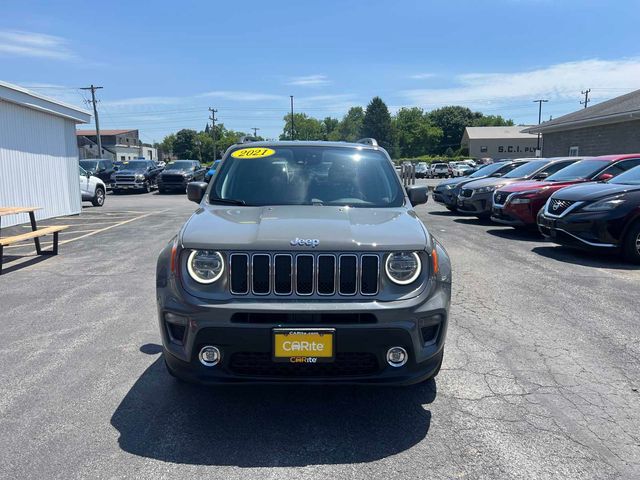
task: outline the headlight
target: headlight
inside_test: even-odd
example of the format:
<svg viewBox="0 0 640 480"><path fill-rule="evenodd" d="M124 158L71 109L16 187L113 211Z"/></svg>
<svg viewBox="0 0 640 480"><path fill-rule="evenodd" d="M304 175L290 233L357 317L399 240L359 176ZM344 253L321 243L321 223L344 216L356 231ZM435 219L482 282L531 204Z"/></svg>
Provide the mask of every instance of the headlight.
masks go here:
<svg viewBox="0 0 640 480"><path fill-rule="evenodd" d="M498 185L481 187L474 191L477 193L488 193L492 192L498 188L499 188L503 186L502 184Z"/></svg>
<svg viewBox="0 0 640 480"><path fill-rule="evenodd" d="M136 177L135 175L136 180L144 180L144 175L140 174L136 174Z"/></svg>
<svg viewBox="0 0 640 480"><path fill-rule="evenodd" d="M621 198L612 198L608 199L602 200L586 206L581 209L584 211L606 211L614 209L619 206L623 204L625 200Z"/></svg>
<svg viewBox="0 0 640 480"><path fill-rule="evenodd" d="M408 285L417 279L421 272L421 262L417 253L413 252L397 252L389 255L385 263L385 271L390 280L399 285Z"/></svg>
<svg viewBox="0 0 640 480"><path fill-rule="evenodd" d="M456 184L449 184L445 185L445 187L447 190L451 190L455 188L456 186Z"/></svg>
<svg viewBox="0 0 640 480"><path fill-rule="evenodd" d="M224 271L224 261L222 256L219 252L210 250L194 250L189 256L187 262L187 268L190 275L193 279L199 283L206 284L210 284L218 280L222 275Z"/></svg>

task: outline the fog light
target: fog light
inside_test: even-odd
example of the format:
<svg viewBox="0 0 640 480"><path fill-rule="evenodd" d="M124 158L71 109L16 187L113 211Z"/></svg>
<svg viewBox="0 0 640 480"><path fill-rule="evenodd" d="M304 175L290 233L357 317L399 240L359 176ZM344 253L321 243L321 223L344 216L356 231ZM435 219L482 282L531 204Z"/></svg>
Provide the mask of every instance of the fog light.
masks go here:
<svg viewBox="0 0 640 480"><path fill-rule="evenodd" d="M393 347L388 350L386 357L388 364L393 367L401 367L405 365L408 359L408 355L405 349L401 347Z"/></svg>
<svg viewBox="0 0 640 480"><path fill-rule="evenodd" d="M217 347L213 346L205 346L200 350L199 357L200 362L205 366L209 367L217 365L221 359L221 352Z"/></svg>

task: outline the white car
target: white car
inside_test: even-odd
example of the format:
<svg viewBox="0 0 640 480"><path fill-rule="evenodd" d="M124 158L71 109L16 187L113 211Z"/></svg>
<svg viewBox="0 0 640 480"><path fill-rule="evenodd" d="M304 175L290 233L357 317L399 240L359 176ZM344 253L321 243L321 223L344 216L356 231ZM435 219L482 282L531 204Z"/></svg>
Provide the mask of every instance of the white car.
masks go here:
<svg viewBox="0 0 640 480"><path fill-rule="evenodd" d="M437 177L442 178L447 178L449 175L449 166L445 163L432 163L430 170L430 176L433 178Z"/></svg>
<svg viewBox="0 0 640 480"><path fill-rule="evenodd" d="M96 177L91 175L81 167L79 167L79 177L81 196L82 201L91 201L94 206L99 207L103 206L105 201L106 187L103 181Z"/></svg>
<svg viewBox="0 0 640 480"><path fill-rule="evenodd" d="M452 176L455 177L461 177L470 174L473 169L470 165L464 162L459 162L452 166Z"/></svg>

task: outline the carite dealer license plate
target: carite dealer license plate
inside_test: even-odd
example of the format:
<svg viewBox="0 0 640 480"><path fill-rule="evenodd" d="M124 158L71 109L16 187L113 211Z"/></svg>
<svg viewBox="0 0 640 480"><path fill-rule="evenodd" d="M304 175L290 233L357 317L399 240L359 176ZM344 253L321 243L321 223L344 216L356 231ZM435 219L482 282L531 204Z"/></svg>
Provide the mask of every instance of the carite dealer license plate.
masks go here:
<svg viewBox="0 0 640 480"><path fill-rule="evenodd" d="M273 329L273 360L278 362L299 363L311 363L330 362L334 360L334 349L335 329L308 329L302 328L298 329L282 328Z"/></svg>

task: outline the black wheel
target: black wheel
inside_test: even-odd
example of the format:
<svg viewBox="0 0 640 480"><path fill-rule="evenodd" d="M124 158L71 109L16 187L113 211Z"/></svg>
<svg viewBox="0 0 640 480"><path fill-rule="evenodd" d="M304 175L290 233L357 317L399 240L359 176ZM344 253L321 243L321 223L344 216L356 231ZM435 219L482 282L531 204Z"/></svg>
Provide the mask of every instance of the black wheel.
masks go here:
<svg viewBox="0 0 640 480"><path fill-rule="evenodd" d="M104 206L105 197L105 193L104 189L100 187L96 187L95 193L93 198L92 201L93 206L100 207Z"/></svg>
<svg viewBox="0 0 640 480"><path fill-rule="evenodd" d="M457 212L457 210L458 210L456 206L454 206L446 205L446 207L449 211L453 212Z"/></svg>
<svg viewBox="0 0 640 480"><path fill-rule="evenodd" d="M148 181L144 183L143 187L143 191L146 193L150 193L151 191L151 185L149 181Z"/></svg>
<svg viewBox="0 0 640 480"><path fill-rule="evenodd" d="M623 254L626 259L632 262L640 264L640 221L636 221L628 230L624 240L623 249Z"/></svg>
<svg viewBox="0 0 640 480"><path fill-rule="evenodd" d="M158 193L161 194L165 194L166 192L166 190L164 188L160 187L158 187Z"/></svg>

